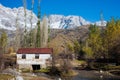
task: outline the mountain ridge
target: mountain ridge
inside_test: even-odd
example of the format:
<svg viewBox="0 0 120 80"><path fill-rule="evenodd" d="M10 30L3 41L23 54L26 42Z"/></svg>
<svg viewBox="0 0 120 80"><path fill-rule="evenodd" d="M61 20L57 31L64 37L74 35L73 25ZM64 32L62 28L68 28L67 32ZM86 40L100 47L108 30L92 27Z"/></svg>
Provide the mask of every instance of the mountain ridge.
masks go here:
<svg viewBox="0 0 120 80"><path fill-rule="evenodd" d="M24 14L24 8L22 7L16 8L12 8L6 7L1 4L0 5L0 28L10 30L14 30L12 31L16 30L16 27L18 26L20 28L24 28L25 24L24 19L25 19ZM50 27L50 28L61 29L70 29L75 28L79 26L94 24L101 26L101 22L100 21L93 23L91 23L91 22L84 19L83 17L74 15L70 15L66 16L62 15L53 14L49 16L48 17L48 21L49 21L48 23ZM27 14L26 19L27 27L29 30L30 26L30 22L31 12L30 10L26 10ZM33 13L32 12L33 16L32 23L33 24L33 28L37 27L36 26L37 20L38 20L37 16ZM16 26L16 20L18 17L18 25ZM107 22L105 21L104 21L104 25L105 27Z"/></svg>

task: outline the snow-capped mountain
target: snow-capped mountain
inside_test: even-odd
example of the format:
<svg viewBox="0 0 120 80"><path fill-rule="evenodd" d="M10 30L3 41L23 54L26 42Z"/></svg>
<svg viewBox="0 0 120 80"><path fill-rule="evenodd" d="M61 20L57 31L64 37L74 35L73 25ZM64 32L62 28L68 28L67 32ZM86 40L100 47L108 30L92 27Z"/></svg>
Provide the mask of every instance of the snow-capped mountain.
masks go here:
<svg viewBox="0 0 120 80"><path fill-rule="evenodd" d="M103 21L103 23L100 21L96 21L98 22L93 23L89 21L87 21L83 18L80 16L71 15L67 16L61 15L51 15L47 18L49 19L49 24L51 28L64 29L69 29L84 25L87 25L94 24L98 26L106 26L107 22L105 21Z"/></svg>
<svg viewBox="0 0 120 80"><path fill-rule="evenodd" d="M19 27L19 28L23 28L25 24L24 9L23 7L16 8L10 9L12 8L4 7L4 6L0 4L0 28L2 28L8 30L16 30L16 25ZM26 10L26 14L27 14L26 18L27 28L31 27L30 26L31 11L30 10ZM33 19L32 20L33 26L35 26L37 22L37 18L35 14L33 12ZM17 20L17 24L16 24L16 20Z"/></svg>
<svg viewBox="0 0 120 80"><path fill-rule="evenodd" d="M16 25L19 27L20 28L24 28L25 22L24 12L24 8L23 7L15 8L12 9L8 7L4 7L4 6L0 4L0 28L8 30L16 30ZM79 16L71 15L67 16L61 15L50 15L48 18L49 23L48 21L48 23L50 27L51 28L64 29L68 29L75 28L79 26L93 24L97 24L95 25L101 26L101 22L99 21L95 23L91 23L91 22L86 20L83 18ZM32 27L30 25L31 12L30 10L26 10L26 15L27 13L26 20L27 28L28 28ZM38 19L36 15L33 13L33 16L32 21L33 27L35 27ZM106 23L104 20L104 25L105 27ZM16 20L18 21L17 24L16 24Z"/></svg>
<svg viewBox="0 0 120 80"><path fill-rule="evenodd" d="M98 21L93 24L96 24L98 26L106 26L107 22L107 21L100 22L102 21Z"/></svg>
<svg viewBox="0 0 120 80"><path fill-rule="evenodd" d="M49 24L51 28L63 29L67 29L74 28L79 26L91 24L89 21L87 21L83 18L79 16L69 15L70 16L58 15L51 15L47 18L49 19Z"/></svg>

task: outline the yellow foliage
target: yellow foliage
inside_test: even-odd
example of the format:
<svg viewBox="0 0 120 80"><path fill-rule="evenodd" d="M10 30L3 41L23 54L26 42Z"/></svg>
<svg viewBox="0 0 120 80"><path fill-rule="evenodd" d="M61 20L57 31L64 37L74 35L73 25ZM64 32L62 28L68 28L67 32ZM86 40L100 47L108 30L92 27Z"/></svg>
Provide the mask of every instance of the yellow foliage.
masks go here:
<svg viewBox="0 0 120 80"><path fill-rule="evenodd" d="M74 45L70 39L66 36L61 34L58 35L52 40L48 43L48 47L53 48L54 52L54 54L62 53L66 51L70 49L72 51L75 51L73 49L73 45ZM69 45L69 46L68 47L68 45ZM68 48L69 48L69 49L68 49Z"/></svg>
<svg viewBox="0 0 120 80"><path fill-rule="evenodd" d="M11 48L8 48L8 53L10 54L14 53L14 51L13 47L9 47Z"/></svg>

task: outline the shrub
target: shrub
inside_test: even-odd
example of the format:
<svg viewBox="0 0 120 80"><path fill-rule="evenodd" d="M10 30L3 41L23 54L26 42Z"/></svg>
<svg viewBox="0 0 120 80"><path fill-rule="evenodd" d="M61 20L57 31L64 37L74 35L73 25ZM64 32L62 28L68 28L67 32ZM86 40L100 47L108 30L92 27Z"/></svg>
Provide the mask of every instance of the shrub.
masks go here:
<svg viewBox="0 0 120 80"><path fill-rule="evenodd" d="M48 73L50 71L49 68L42 68L39 70L32 71L38 73L36 72L40 73L38 72L43 73Z"/></svg>
<svg viewBox="0 0 120 80"><path fill-rule="evenodd" d="M107 64L105 63L93 63L93 67L91 67L98 70L101 69L106 70L105 66L107 66Z"/></svg>
<svg viewBox="0 0 120 80"><path fill-rule="evenodd" d="M57 67L51 67L49 73L49 75L54 76L60 76L61 72Z"/></svg>
<svg viewBox="0 0 120 80"><path fill-rule="evenodd" d="M106 63L94 63L93 65L95 69L99 69L108 70L120 70L120 66L110 65L109 65Z"/></svg>
<svg viewBox="0 0 120 80"><path fill-rule="evenodd" d="M24 73L31 72L31 70L29 69L23 68L20 70Z"/></svg>
<svg viewBox="0 0 120 80"><path fill-rule="evenodd" d="M61 74L62 77L68 77L76 75L74 74L76 73L72 70L69 70L67 73L63 72Z"/></svg>

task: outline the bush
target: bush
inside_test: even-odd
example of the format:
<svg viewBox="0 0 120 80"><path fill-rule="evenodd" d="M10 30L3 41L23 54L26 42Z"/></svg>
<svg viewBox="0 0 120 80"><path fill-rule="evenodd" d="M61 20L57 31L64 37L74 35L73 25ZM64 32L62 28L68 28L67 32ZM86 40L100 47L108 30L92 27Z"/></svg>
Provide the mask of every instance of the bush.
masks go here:
<svg viewBox="0 0 120 80"><path fill-rule="evenodd" d="M51 67L49 73L49 75L54 76L60 76L61 74L60 68L59 70L57 67Z"/></svg>
<svg viewBox="0 0 120 80"><path fill-rule="evenodd" d="M94 63L93 66L95 69L99 69L108 70L120 70L120 66L110 65L109 65L106 63Z"/></svg>
<svg viewBox="0 0 120 80"><path fill-rule="evenodd" d="M40 73L38 72L43 73L47 73L51 70L48 68L42 68L39 70L32 71L38 73L36 72Z"/></svg>
<svg viewBox="0 0 120 80"><path fill-rule="evenodd" d="M76 75L76 74L73 70L69 70L67 73L63 72L61 74L62 77L70 77Z"/></svg>
<svg viewBox="0 0 120 80"><path fill-rule="evenodd" d="M105 66L107 66L107 64L105 63L93 63L93 67L91 68L99 70L100 69L106 70Z"/></svg>

